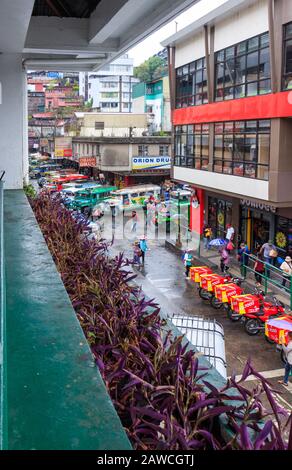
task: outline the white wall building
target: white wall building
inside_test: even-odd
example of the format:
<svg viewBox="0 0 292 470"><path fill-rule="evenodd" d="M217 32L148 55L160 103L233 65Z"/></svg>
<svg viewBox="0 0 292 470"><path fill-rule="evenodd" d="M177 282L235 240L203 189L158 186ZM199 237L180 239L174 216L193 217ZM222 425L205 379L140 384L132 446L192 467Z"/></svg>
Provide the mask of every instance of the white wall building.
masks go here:
<svg viewBox="0 0 292 470"><path fill-rule="evenodd" d="M132 112L132 86L139 81L133 77L133 60L126 54L121 57L110 64L106 65L101 69L93 73L83 72L79 72L79 94L85 98L85 101L93 100L93 108L100 108L101 112Z"/></svg>

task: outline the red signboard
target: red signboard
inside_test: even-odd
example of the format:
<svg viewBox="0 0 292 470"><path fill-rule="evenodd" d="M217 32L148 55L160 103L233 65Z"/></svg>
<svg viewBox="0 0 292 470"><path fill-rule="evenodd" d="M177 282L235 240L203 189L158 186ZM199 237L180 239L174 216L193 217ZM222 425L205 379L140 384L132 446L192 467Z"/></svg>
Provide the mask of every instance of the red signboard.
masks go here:
<svg viewBox="0 0 292 470"><path fill-rule="evenodd" d="M80 157L79 160L79 166L82 167L95 167L96 165L96 157Z"/></svg>
<svg viewBox="0 0 292 470"><path fill-rule="evenodd" d="M265 119L285 117L291 117L292 113L291 108L292 95L291 92L279 92L281 93L269 94L260 96L250 97L233 100L213 103L179 109L175 109L172 114L172 120L174 125L179 125L195 123L202 123L226 121L235 121L257 119Z"/></svg>

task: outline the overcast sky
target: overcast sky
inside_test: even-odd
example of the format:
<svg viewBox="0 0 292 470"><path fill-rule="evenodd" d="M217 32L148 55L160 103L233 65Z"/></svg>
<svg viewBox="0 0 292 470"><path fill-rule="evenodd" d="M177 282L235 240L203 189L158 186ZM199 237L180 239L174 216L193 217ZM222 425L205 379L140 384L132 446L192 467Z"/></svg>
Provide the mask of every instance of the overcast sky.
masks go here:
<svg viewBox="0 0 292 470"><path fill-rule="evenodd" d="M178 16L172 21L150 36L138 45L129 51L129 57L134 58L134 65L136 66L143 62L148 58L162 49L161 42L176 32L176 26L178 31L182 29L197 19L203 16L215 8L226 2L228 0L202 0Z"/></svg>

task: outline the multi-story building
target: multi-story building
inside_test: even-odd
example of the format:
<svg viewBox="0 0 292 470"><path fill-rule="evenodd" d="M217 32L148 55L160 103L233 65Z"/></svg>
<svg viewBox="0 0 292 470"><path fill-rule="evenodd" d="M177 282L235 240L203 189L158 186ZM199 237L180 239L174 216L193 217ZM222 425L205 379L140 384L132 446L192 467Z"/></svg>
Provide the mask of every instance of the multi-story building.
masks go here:
<svg viewBox="0 0 292 470"><path fill-rule="evenodd" d="M46 89L45 94L45 106L47 110L51 110L60 108L65 107L79 107L83 105L83 98L77 95L79 94L75 92L71 86L66 87L58 86L51 89Z"/></svg>
<svg viewBox="0 0 292 470"><path fill-rule="evenodd" d="M173 131L173 160L172 175L175 180L192 184L200 204L194 204L192 210L192 229L201 232L204 222L208 222L213 228L215 236L223 237L228 223L234 224L238 241L245 240L252 249L271 238L279 248L292 253L292 160L291 156L292 136L292 95L289 91L292 87L292 2L288 0L231 0L166 40L163 44L168 46L170 66L170 79Z"/></svg>
<svg viewBox="0 0 292 470"><path fill-rule="evenodd" d="M151 82L142 82L133 86L133 113L146 113L149 115L150 125L150 133L167 132L171 131L170 95L169 88L169 79L167 75Z"/></svg>
<svg viewBox="0 0 292 470"><path fill-rule="evenodd" d="M101 69L95 72L80 72L79 77L79 94L84 97L84 101L92 101L93 108L99 108L101 112L123 112L127 113L132 111L132 91L133 85L139 81L133 77L133 60L126 55L124 55L110 64L106 65Z"/></svg>
<svg viewBox="0 0 292 470"><path fill-rule="evenodd" d="M148 135L148 129L147 114L119 113L75 113L77 122L71 122L67 134L72 137L73 157L83 167L91 168L91 173L97 175L102 172L107 179L118 186L126 186L146 182L159 183L170 177L170 136L154 136Z"/></svg>

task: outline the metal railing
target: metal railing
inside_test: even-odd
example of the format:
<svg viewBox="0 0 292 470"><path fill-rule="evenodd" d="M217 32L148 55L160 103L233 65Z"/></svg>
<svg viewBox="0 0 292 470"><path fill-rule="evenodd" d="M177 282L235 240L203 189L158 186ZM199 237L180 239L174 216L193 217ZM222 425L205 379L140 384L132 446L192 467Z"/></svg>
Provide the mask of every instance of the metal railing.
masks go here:
<svg viewBox="0 0 292 470"><path fill-rule="evenodd" d="M267 294L269 287L275 286L281 289L290 296L290 309L292 309L292 276L288 276L284 274L282 270L272 264L266 262L258 258L254 255L250 254L244 254L243 263L241 267L242 274L245 278L248 272L254 273L256 279L262 284L265 294ZM264 266L264 270L261 272L255 270L255 265L258 260Z"/></svg>
<svg viewBox="0 0 292 470"><path fill-rule="evenodd" d="M4 261L4 247L3 224L3 211L4 189L4 184L3 179L5 172L3 171L0 177L0 450L1 450L6 448L6 402L7 404L6 395L6 361L5 357L6 351L6 321L5 317L6 312L5 293L5 284Z"/></svg>

